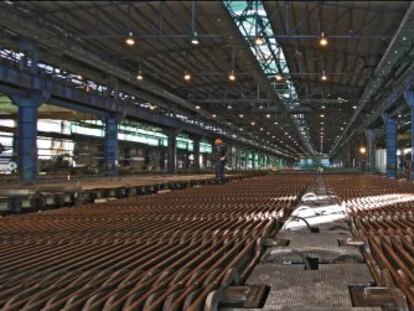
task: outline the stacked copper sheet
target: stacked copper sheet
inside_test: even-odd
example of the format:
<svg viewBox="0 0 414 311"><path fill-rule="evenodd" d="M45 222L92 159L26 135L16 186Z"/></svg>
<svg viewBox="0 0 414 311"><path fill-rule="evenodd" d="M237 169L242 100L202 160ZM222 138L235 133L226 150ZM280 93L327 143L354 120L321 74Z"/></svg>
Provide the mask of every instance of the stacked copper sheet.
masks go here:
<svg viewBox="0 0 414 311"><path fill-rule="evenodd" d="M400 182L377 176L339 176L327 177L328 182L335 190L342 201L347 207L351 217L353 233L357 236L368 241L369 247L365 255L368 264L377 282L384 286L396 286L400 288L407 298L412 310L414 309L414 186L407 182Z"/></svg>
<svg viewBox="0 0 414 311"><path fill-rule="evenodd" d="M280 225L280 220L290 212L299 199L300 194L310 181L312 177L271 176L232 182L224 186L211 186L140 197L28 215L7 217L0 220L0 310L201 310L208 294L219 287L243 283L257 262L262 253L260 238L275 233Z"/></svg>

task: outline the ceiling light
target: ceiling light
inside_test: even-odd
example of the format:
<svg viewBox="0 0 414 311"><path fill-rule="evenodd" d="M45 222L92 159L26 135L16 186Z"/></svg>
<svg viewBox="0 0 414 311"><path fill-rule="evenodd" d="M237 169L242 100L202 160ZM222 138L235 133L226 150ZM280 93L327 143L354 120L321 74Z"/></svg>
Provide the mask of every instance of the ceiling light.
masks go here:
<svg viewBox="0 0 414 311"><path fill-rule="evenodd" d="M278 81L282 81L283 80L283 76L280 74L276 74L275 79Z"/></svg>
<svg viewBox="0 0 414 311"><path fill-rule="evenodd" d="M323 114L321 114L320 117L323 118L326 116Z"/></svg>
<svg viewBox="0 0 414 311"><path fill-rule="evenodd" d="M266 114L266 118L270 118L272 116L270 114Z"/></svg>
<svg viewBox="0 0 414 311"><path fill-rule="evenodd" d="M274 122L275 125L279 125L278 124L277 120L276 122Z"/></svg>
<svg viewBox="0 0 414 311"><path fill-rule="evenodd" d="M197 32L194 32L192 37L191 42L193 45L197 45L199 44L198 35L197 37Z"/></svg>
<svg viewBox="0 0 414 311"><path fill-rule="evenodd" d="M324 70L321 77L322 82L323 81L326 81L327 80L327 76Z"/></svg>
<svg viewBox="0 0 414 311"><path fill-rule="evenodd" d="M216 114L212 114L212 118L216 118Z"/></svg>
<svg viewBox="0 0 414 311"><path fill-rule="evenodd" d="M190 74L186 72L184 76L184 80L189 81L191 79L191 75Z"/></svg>
<svg viewBox="0 0 414 311"><path fill-rule="evenodd" d="M200 106L199 107L198 105L194 107L198 110L200 109Z"/></svg>
<svg viewBox="0 0 414 311"><path fill-rule="evenodd" d="M254 120L253 122L252 120L251 125L254 126L255 124Z"/></svg>
<svg viewBox="0 0 414 311"><path fill-rule="evenodd" d="M327 107L324 105L320 107L322 108L320 109L325 109Z"/></svg>
<svg viewBox="0 0 414 311"><path fill-rule="evenodd" d="M265 129L261 128L260 127L260 131L263 131Z"/></svg>
<svg viewBox="0 0 414 311"><path fill-rule="evenodd" d="M255 45L259 46L265 43L265 41L263 37L261 36L256 36L254 43L255 41Z"/></svg>
<svg viewBox="0 0 414 311"><path fill-rule="evenodd" d="M232 107L233 106L229 105L228 104L227 109L232 109Z"/></svg>
<svg viewBox="0 0 414 311"><path fill-rule="evenodd" d="M356 109L357 109L357 105L356 107L355 105L351 108Z"/></svg>
<svg viewBox="0 0 414 311"><path fill-rule="evenodd" d="M133 33L131 32L129 32L129 36L125 39L125 43L129 46L131 46L135 45L135 41L133 37Z"/></svg>
<svg viewBox="0 0 414 311"><path fill-rule="evenodd" d="M366 153L366 148L363 146L361 146L359 150L359 151L362 155Z"/></svg>
<svg viewBox="0 0 414 311"><path fill-rule="evenodd" d="M259 105L259 109L263 109L263 108L262 104L260 107Z"/></svg>
<svg viewBox="0 0 414 311"><path fill-rule="evenodd" d="M141 71L139 71L136 77L138 81L139 80L140 81L144 79L144 78Z"/></svg>
<svg viewBox="0 0 414 311"><path fill-rule="evenodd" d="M232 70L229 75L228 78L230 81L235 81L236 79L236 77L233 70Z"/></svg>
<svg viewBox="0 0 414 311"><path fill-rule="evenodd" d="M239 114L239 117L242 118L245 116L243 114Z"/></svg>
<svg viewBox="0 0 414 311"><path fill-rule="evenodd" d="M322 32L321 35L320 41L319 41L321 46L326 46L328 45L328 41L326 37L325 36L324 32Z"/></svg>

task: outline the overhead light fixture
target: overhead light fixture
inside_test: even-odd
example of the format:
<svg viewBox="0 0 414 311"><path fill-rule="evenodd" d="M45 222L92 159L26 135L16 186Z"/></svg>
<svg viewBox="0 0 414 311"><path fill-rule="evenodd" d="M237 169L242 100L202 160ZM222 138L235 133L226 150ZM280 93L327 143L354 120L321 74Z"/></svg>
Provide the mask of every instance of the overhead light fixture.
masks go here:
<svg viewBox="0 0 414 311"><path fill-rule="evenodd" d="M326 37L325 36L324 32L322 32L321 35L321 37L319 42L321 46L326 46L328 45L328 41Z"/></svg>
<svg viewBox="0 0 414 311"><path fill-rule="evenodd" d="M200 106L199 107L198 105L194 107L198 110L200 109Z"/></svg>
<svg viewBox="0 0 414 311"><path fill-rule="evenodd" d="M323 118L326 116L323 114L321 114L320 117Z"/></svg>
<svg viewBox="0 0 414 311"><path fill-rule="evenodd" d="M228 104L227 109L232 109L232 107L233 106L229 105Z"/></svg>
<svg viewBox="0 0 414 311"><path fill-rule="evenodd" d="M245 116L243 114L239 114L239 117L242 118Z"/></svg>
<svg viewBox="0 0 414 311"><path fill-rule="evenodd" d="M230 81L235 81L236 79L236 77L233 70L232 70L229 75L228 78Z"/></svg>
<svg viewBox="0 0 414 311"><path fill-rule="evenodd" d="M193 45L197 45L201 42L199 42L197 32L194 32L192 37L191 42Z"/></svg>
<svg viewBox="0 0 414 311"><path fill-rule="evenodd" d="M139 71L136 77L138 81L139 80L140 81L144 79L144 78L141 71Z"/></svg>
<svg viewBox="0 0 414 311"><path fill-rule="evenodd" d="M254 43L255 41L255 45L259 46L264 44L265 42L264 38L263 37L259 35L260 36L256 36Z"/></svg>
<svg viewBox="0 0 414 311"><path fill-rule="evenodd" d="M270 114L266 114L266 118L270 118L272 116Z"/></svg>
<svg viewBox="0 0 414 311"><path fill-rule="evenodd" d="M259 109L263 109L263 106L261 105L260 104Z"/></svg>
<svg viewBox="0 0 414 311"><path fill-rule="evenodd" d="M212 118L216 118L216 114L212 114Z"/></svg>
<svg viewBox="0 0 414 311"><path fill-rule="evenodd" d="M282 81L283 80L283 76L280 74L276 74L275 79L278 81Z"/></svg>
<svg viewBox="0 0 414 311"><path fill-rule="evenodd" d="M133 33L131 32L129 32L129 36L125 39L125 43L129 46L131 46L135 45L135 39L134 41Z"/></svg>
<svg viewBox="0 0 414 311"><path fill-rule="evenodd" d="M327 76L324 70L321 77L322 82L323 81L326 81L327 80Z"/></svg>
<svg viewBox="0 0 414 311"><path fill-rule="evenodd" d="M359 150L359 151L363 156L366 152L366 148L363 146L361 146Z"/></svg>
<svg viewBox="0 0 414 311"><path fill-rule="evenodd" d="M357 106L354 105L352 108L355 110L356 108L357 110Z"/></svg>
<svg viewBox="0 0 414 311"><path fill-rule="evenodd" d="M252 120L251 125L254 126L255 124L254 120L253 122Z"/></svg>
<svg viewBox="0 0 414 311"><path fill-rule="evenodd" d="M191 76L187 71L184 76L184 80L188 81L191 80Z"/></svg>

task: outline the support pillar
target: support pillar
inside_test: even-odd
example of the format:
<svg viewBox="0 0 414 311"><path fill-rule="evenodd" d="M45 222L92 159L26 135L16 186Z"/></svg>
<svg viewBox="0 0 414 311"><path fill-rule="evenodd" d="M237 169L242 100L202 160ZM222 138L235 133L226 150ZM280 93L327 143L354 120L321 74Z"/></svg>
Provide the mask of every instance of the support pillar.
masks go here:
<svg viewBox="0 0 414 311"><path fill-rule="evenodd" d="M382 115L385 125L385 134L386 146L387 166L386 171L387 177L392 178L396 178L397 160L397 123L396 119L389 114L386 113Z"/></svg>
<svg viewBox="0 0 414 311"><path fill-rule="evenodd" d="M374 147L375 141L375 134L373 129L366 129L365 132L367 143L367 165L366 169L369 171L373 171L375 168L375 151Z"/></svg>
<svg viewBox="0 0 414 311"><path fill-rule="evenodd" d="M413 181L414 179L414 90L412 89L411 89L404 92L404 98L410 109L410 118L411 122L410 127L410 135L411 151L411 155L410 176L410 180Z"/></svg>
<svg viewBox="0 0 414 311"><path fill-rule="evenodd" d="M13 150L17 155L18 170L20 174L22 181L26 183L33 183L36 179L38 170L37 159L37 132L38 110L39 106L49 97L44 93L40 91L33 91L28 93L24 96L18 96L12 97L13 102L18 106L17 135L17 142L16 144L17 150Z"/></svg>
<svg viewBox="0 0 414 311"><path fill-rule="evenodd" d="M255 157L255 153L256 152L252 151L252 169L255 170L256 168Z"/></svg>
<svg viewBox="0 0 414 311"><path fill-rule="evenodd" d="M176 138L178 133L177 129L175 129L171 128L167 130L168 140L167 161L167 172L170 174L175 174L177 171L177 155Z"/></svg>
<svg viewBox="0 0 414 311"><path fill-rule="evenodd" d="M193 167L196 172L199 172L200 170L200 146L201 138L196 136L194 136L193 139L193 149L194 163Z"/></svg>
<svg viewBox="0 0 414 311"><path fill-rule="evenodd" d="M118 137L118 129L119 119L115 117L109 117L105 119L105 134L104 157L104 164L106 172L112 175L117 175L118 171L118 156L119 152Z"/></svg>

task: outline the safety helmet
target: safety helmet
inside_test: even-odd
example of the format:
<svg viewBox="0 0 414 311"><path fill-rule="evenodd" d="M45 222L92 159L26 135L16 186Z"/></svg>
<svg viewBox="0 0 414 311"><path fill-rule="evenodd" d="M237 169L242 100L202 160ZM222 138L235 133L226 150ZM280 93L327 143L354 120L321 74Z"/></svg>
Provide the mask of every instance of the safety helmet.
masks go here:
<svg viewBox="0 0 414 311"><path fill-rule="evenodd" d="M215 138L214 144L217 145L221 144L222 142L223 141L219 138L217 138L216 140Z"/></svg>

